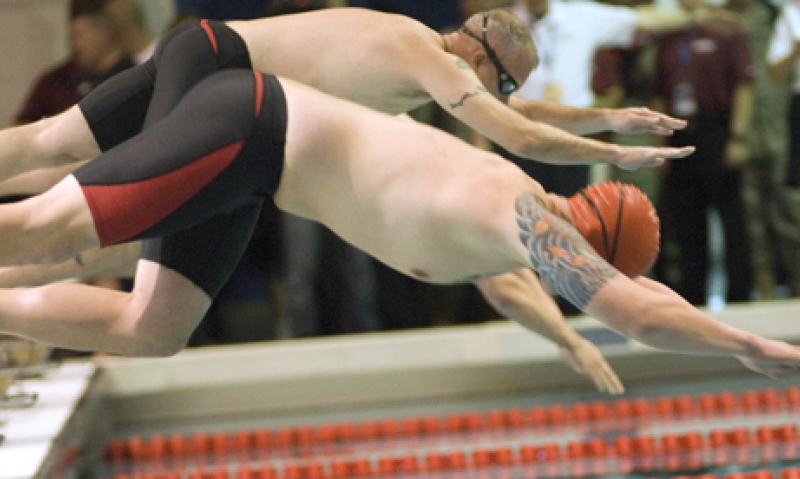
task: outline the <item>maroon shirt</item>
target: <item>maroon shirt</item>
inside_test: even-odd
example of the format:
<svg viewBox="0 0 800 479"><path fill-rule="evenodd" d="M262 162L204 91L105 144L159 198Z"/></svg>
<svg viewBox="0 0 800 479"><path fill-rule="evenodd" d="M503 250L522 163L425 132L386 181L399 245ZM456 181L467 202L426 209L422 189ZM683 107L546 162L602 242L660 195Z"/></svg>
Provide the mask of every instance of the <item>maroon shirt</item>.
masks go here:
<svg viewBox="0 0 800 479"><path fill-rule="evenodd" d="M605 48L597 51L593 60L593 72L591 86L594 93L598 95L604 95L612 88L618 86L622 86L623 82L621 70L623 61L623 54L619 49Z"/></svg>
<svg viewBox="0 0 800 479"><path fill-rule="evenodd" d="M45 72L37 79L27 97L14 117L14 123L19 124L31 123L46 117L50 117L60 113L73 106L94 88L106 79L134 65L131 60L123 57L111 70L101 75L89 75L71 59L64 62Z"/></svg>
<svg viewBox="0 0 800 479"><path fill-rule="evenodd" d="M673 94L676 85L681 82L688 82L692 84L699 115L717 115L731 111L734 89L739 83L752 81L753 68L748 47L747 39L743 31L726 34L700 29L664 35L658 43L652 93L666 102L667 113L672 115Z"/></svg>

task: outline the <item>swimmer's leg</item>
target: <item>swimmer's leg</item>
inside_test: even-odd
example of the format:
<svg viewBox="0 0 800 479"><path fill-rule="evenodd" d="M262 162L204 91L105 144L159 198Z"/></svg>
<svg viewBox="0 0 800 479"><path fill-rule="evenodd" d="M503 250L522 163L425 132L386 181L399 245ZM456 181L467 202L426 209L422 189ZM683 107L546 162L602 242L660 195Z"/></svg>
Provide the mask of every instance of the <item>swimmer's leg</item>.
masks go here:
<svg viewBox="0 0 800 479"><path fill-rule="evenodd" d="M0 332L9 333L52 345L76 350L97 351L136 356L164 356L174 354L181 350L212 302L203 291L179 273L150 261L142 260L138 264L134 289L130 293L79 284L61 283L34 288L0 289Z"/></svg>

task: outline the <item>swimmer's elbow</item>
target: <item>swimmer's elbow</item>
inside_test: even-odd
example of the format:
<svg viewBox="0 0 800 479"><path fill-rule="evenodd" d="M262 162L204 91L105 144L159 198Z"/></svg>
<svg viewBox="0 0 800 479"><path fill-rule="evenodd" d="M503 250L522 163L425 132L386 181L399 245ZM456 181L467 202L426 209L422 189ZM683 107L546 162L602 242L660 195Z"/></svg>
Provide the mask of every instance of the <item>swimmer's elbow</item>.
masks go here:
<svg viewBox="0 0 800 479"><path fill-rule="evenodd" d="M547 150L548 148L547 144L540 139L538 135L524 134L520 133L512 136L501 143L501 146L509 152L520 157L531 158L539 155Z"/></svg>
<svg viewBox="0 0 800 479"><path fill-rule="evenodd" d="M663 328L658 323L650 312L644 310L637 314L627 316L622 333L631 338L646 344L650 343L649 339L660 335Z"/></svg>
<svg viewBox="0 0 800 479"><path fill-rule="evenodd" d="M659 311L660 302L647 301L635 296L629 292L620 296L616 295L614 290L616 285L612 285L607 288L601 289L588 305L587 312L605 324L610 328L625 336L649 345L651 339L660 336L664 330L663 312Z"/></svg>

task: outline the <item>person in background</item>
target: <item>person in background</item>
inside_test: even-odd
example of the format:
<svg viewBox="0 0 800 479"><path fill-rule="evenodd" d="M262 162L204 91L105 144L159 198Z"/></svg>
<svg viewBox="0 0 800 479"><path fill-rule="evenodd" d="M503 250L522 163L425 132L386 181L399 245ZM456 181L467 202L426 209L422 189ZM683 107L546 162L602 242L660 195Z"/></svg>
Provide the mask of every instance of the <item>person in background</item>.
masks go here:
<svg viewBox="0 0 800 479"><path fill-rule="evenodd" d="M659 199L657 205L662 222L662 247L656 270L658 278L695 306L706 304L709 292L707 287L710 267L708 226L710 212L715 211L719 215L724 242L724 265L727 281L726 302L749 302L753 283L750 245L741 192L741 172L748 159L746 135L751 126L753 66L744 30L724 32L700 27L667 35L659 39L655 62L652 109L687 119L688 127L665 140L668 145L696 145L696 151L688 161L671 164L663 168ZM680 0L681 7L690 14L706 7L703 0Z"/></svg>
<svg viewBox="0 0 800 479"><path fill-rule="evenodd" d="M699 23L707 24L726 23L733 21L727 15L705 9L692 12L645 7L633 8L590 2L568 2L560 0L516 0L510 11L526 22L539 52L540 63L515 93L516 97L526 100L544 100L573 107L588 108L594 105L594 97L591 88L593 59L600 48L617 47L624 48L638 45L643 41L642 34L654 34L687 29ZM555 166L521 161L500 147L501 154L516 163L550 190L565 195L571 195L587 185L590 180L588 166Z"/></svg>
<svg viewBox="0 0 800 479"><path fill-rule="evenodd" d="M142 64L152 56L155 51L158 41L148 31L146 27L144 12L138 0L108 0L105 6L105 10L116 26L122 48L137 64Z"/></svg>
<svg viewBox="0 0 800 479"><path fill-rule="evenodd" d="M785 294L777 286L789 285L788 292L792 295L800 294L795 278L800 278L800 242L796 241L800 232L800 197L785 186L789 139L786 115L775 114L786 109L790 99L790 91L787 78L775 83L769 77L767 62L767 53L773 29L779 13L778 8L767 0L729 0L726 7L740 14L746 19L745 26L754 67L753 94L753 118L746 136L749 158L742 172L742 190L752 248L753 276L757 298L764 300L774 299Z"/></svg>
<svg viewBox="0 0 800 479"><path fill-rule="evenodd" d="M800 8L794 1L787 1L783 5L774 23L767 50L767 70L769 77L777 86L782 87L788 96L786 111L783 117L789 132L796 132L800 126ZM787 158L786 166L780 177L783 187L778 190L782 195L779 199L778 208L779 230L790 245L787 261L794 265L800 263L795 253L800 247L800 191L800 139L797 134L788 134L788 145L785 150ZM791 293L796 296L800 294L800 271L791 270Z"/></svg>
<svg viewBox="0 0 800 479"><path fill-rule="evenodd" d="M113 20L103 11L105 0L73 0L70 5L69 20L69 35L70 55L68 59L44 72L35 82L14 117L14 124L31 123L60 113L74 105L101 82L119 72L131 67L133 63L122 48L119 33Z"/></svg>

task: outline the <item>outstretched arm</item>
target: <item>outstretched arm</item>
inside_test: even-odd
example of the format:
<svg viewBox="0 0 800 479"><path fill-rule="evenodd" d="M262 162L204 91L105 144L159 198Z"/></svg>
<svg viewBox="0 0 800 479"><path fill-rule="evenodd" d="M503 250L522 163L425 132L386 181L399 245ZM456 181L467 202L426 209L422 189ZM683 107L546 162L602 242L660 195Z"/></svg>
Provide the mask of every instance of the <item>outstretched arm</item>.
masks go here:
<svg viewBox="0 0 800 479"><path fill-rule="evenodd" d="M624 393L624 387L616 374L599 351L592 343L581 336L567 324L555 301L544 291L535 273L528 268L511 273L480 278L474 282L476 286L490 304L501 314L558 345L563 358L576 372L587 375L599 391L614 394Z"/></svg>
<svg viewBox="0 0 800 479"><path fill-rule="evenodd" d="M785 377L797 374L800 367L800 348L778 341L766 339L721 323L704 314L664 286L642 278L634 281L621 274L598 256L572 226L546 211L538 198L525 193L517 199L517 215L523 241L528 248L530 265L539 273L541 278L572 303L616 331L653 347L676 352L703 355L730 355L738 357L749 368L773 377Z"/></svg>
<svg viewBox="0 0 800 479"><path fill-rule="evenodd" d="M606 131L612 131L620 133L649 133L663 135L671 135L676 130L682 129L687 125L685 120L673 118L665 114L641 107L612 109L613 108L575 108L552 102L533 100L525 100L513 94L509 99L508 105L528 119L546 123L578 135L583 135Z"/></svg>
<svg viewBox="0 0 800 479"><path fill-rule="evenodd" d="M628 147L601 142L577 136L559 128L541 122L530 120L490 94L466 62L455 56L425 44L420 44L414 58L408 61L421 62L427 67L417 69L419 83L443 108L478 132L516 155L548 163L567 164L611 163L626 169L660 165L666 158L684 158L694 151L693 147L672 148Z"/></svg>

